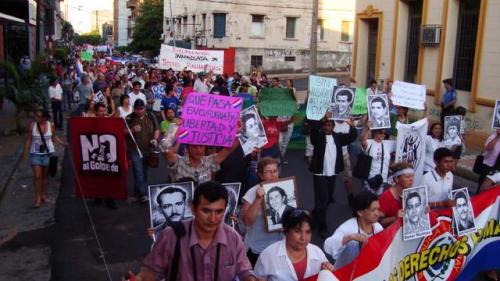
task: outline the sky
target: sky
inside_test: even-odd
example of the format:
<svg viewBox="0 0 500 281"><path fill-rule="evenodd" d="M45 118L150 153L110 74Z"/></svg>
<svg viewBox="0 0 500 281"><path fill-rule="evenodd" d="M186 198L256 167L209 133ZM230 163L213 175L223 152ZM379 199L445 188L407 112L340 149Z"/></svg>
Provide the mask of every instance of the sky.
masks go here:
<svg viewBox="0 0 500 281"><path fill-rule="evenodd" d="M60 2L62 6L66 6L68 10L68 21L72 24L74 29L76 33L83 33L91 31L91 18L92 11L99 10L106 10L113 11L113 0L65 0L64 2ZM127 1L125 0L119 0L122 1Z"/></svg>

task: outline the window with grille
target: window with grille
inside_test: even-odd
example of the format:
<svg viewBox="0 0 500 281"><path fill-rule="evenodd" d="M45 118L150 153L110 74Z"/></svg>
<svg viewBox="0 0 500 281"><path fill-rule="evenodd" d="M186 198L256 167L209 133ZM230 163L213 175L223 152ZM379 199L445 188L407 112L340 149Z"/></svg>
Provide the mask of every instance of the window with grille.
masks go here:
<svg viewBox="0 0 500 281"><path fill-rule="evenodd" d="M213 15L214 17L214 30L213 37L216 38L221 38L225 37L226 33L226 14L224 13L217 13Z"/></svg>
<svg viewBox="0 0 500 281"><path fill-rule="evenodd" d="M262 15L252 15L251 34L253 36L260 36L260 37L264 36L264 16Z"/></svg>
<svg viewBox="0 0 500 281"><path fill-rule="evenodd" d="M296 58L295 56L285 56L284 59L285 62L295 62Z"/></svg>
<svg viewBox="0 0 500 281"><path fill-rule="evenodd" d="M459 90L470 91L472 82L473 70L475 55L476 40L478 28L480 1L474 0L461 0L460 3L457 31L453 79L455 84L454 87Z"/></svg>
<svg viewBox="0 0 500 281"><path fill-rule="evenodd" d="M287 17L286 20L286 38L295 38L296 23L297 19L296 17Z"/></svg>
<svg viewBox="0 0 500 281"><path fill-rule="evenodd" d="M257 67L262 66L263 60L263 56L251 56L251 66L253 66Z"/></svg>
<svg viewBox="0 0 500 281"><path fill-rule="evenodd" d="M407 43L405 63L405 69L404 80L405 82L414 83L416 82L417 70L418 66L419 48L419 38L422 15L422 0L417 0L415 1L409 2L408 27L407 32Z"/></svg>
<svg viewBox="0 0 500 281"><path fill-rule="evenodd" d="M341 41L346 42L350 42L351 40L351 32L350 34L351 26L352 22L350 21L342 21L341 37Z"/></svg>
<svg viewBox="0 0 500 281"><path fill-rule="evenodd" d="M318 21L318 30L319 38L322 42L323 41L325 36L323 35L325 35L324 20L320 19Z"/></svg>

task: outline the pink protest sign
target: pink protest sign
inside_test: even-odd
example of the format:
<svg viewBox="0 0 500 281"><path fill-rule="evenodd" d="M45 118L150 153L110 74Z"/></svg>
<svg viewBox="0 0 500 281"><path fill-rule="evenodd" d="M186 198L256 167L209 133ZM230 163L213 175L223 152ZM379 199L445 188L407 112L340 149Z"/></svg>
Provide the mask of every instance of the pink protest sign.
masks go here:
<svg viewBox="0 0 500 281"><path fill-rule="evenodd" d="M238 130L238 125L239 115L243 103L243 99L235 97L220 96L211 94L199 93L190 93L187 97L182 109L182 124L179 130L178 139L181 143L228 147L232 146L234 140Z"/></svg>

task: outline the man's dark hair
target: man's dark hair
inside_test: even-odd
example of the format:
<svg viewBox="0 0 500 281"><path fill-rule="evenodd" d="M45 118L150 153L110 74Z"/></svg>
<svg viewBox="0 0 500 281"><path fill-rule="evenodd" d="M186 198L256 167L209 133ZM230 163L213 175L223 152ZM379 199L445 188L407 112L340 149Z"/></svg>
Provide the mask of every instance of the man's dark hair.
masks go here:
<svg viewBox="0 0 500 281"><path fill-rule="evenodd" d="M453 157L453 153L450 149L443 147L435 150L433 157L434 161L437 163L439 162L446 157Z"/></svg>
<svg viewBox="0 0 500 281"><path fill-rule="evenodd" d="M459 106L457 108L456 106L454 113L455 111L456 116L457 115L465 116L467 111L466 108L462 107L464 106Z"/></svg>
<svg viewBox="0 0 500 281"><path fill-rule="evenodd" d="M132 84L133 88L134 87L137 85L142 86L140 82L138 81L134 81Z"/></svg>
<svg viewBox="0 0 500 281"><path fill-rule="evenodd" d="M97 113L100 107L101 108L106 108L106 105L105 104L101 102L97 102L94 106L94 111Z"/></svg>
<svg viewBox="0 0 500 281"><path fill-rule="evenodd" d="M456 201L460 198L462 198L466 201L464 202L468 202L468 199L465 192L461 191L460 191L456 193L455 192L454 200Z"/></svg>
<svg viewBox="0 0 500 281"><path fill-rule="evenodd" d="M208 181L198 185L198 186L195 190L193 198L193 204L195 207L198 206L202 196L211 203L221 199L225 200L225 204L227 207L228 199L228 191L223 185L218 182L214 181Z"/></svg>
<svg viewBox="0 0 500 281"><path fill-rule="evenodd" d="M273 77L273 81L278 82L280 82L280 78L276 77Z"/></svg>
<svg viewBox="0 0 500 281"><path fill-rule="evenodd" d="M270 189L269 190L266 195L266 201L269 202L269 197L270 193L278 191L282 197L283 199L284 197L284 204L286 205L288 202L287 196L286 192L282 188L278 186L275 186Z"/></svg>
<svg viewBox="0 0 500 281"><path fill-rule="evenodd" d="M351 103L353 99L353 95L352 94L349 90L345 89L342 89L338 91L335 96L335 99L336 101L339 96L347 96L348 98L349 103Z"/></svg>
<svg viewBox="0 0 500 281"><path fill-rule="evenodd" d="M353 211L353 215L358 218L358 213L356 212L368 209L372 203L373 202L378 200L378 196L371 192L366 190L364 190L355 196L354 198L352 207Z"/></svg>
<svg viewBox="0 0 500 281"><path fill-rule="evenodd" d="M406 199L406 205L407 205L409 200L413 198L418 198L421 204L422 200L420 194L417 192L411 192Z"/></svg>
<svg viewBox="0 0 500 281"><path fill-rule="evenodd" d="M452 82L454 81L450 78L449 78L442 80L442 82L443 84L447 84L451 86L453 85Z"/></svg>
<svg viewBox="0 0 500 281"><path fill-rule="evenodd" d="M52 77L52 79L51 77L49 81L50 85L51 85L58 80L56 78Z"/></svg>
<svg viewBox="0 0 500 281"><path fill-rule="evenodd" d="M377 81L373 79L370 81L370 86L375 83L376 85L377 83Z"/></svg>
<svg viewBox="0 0 500 281"><path fill-rule="evenodd" d="M298 228L304 223L308 223L310 227L311 225L312 227L312 218L310 214L306 211L301 209L294 208L292 209L287 211L283 214L282 219L282 225L284 229L284 231L286 234L289 230Z"/></svg>
<svg viewBox="0 0 500 281"><path fill-rule="evenodd" d="M385 109L387 106L386 101L381 97L378 96L376 97L371 100L371 104L370 105L376 102L380 102Z"/></svg>
<svg viewBox="0 0 500 281"><path fill-rule="evenodd" d="M165 195L166 194L181 193L183 197L183 201L186 202L187 195L186 191L182 188L174 185L174 186L163 189L156 197L157 204L160 205L161 205L161 196Z"/></svg>

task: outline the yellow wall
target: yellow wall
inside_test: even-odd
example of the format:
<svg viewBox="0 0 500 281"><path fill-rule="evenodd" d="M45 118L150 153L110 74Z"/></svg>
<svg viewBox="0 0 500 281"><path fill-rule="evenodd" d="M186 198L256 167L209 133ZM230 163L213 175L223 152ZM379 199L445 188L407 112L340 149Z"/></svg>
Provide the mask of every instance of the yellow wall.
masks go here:
<svg viewBox="0 0 500 281"><path fill-rule="evenodd" d="M478 33L477 39L473 83L473 87L471 92L458 91L458 100L457 105L461 105L469 110L466 116L467 130L467 144L471 147L482 147L485 139L491 132L491 120L494 101L500 97L500 14L495 11L500 11L500 0L481 0L481 7L479 27L483 31ZM438 120L440 111L439 102L444 91L440 80L452 77L453 73L459 4L459 0L423 0L422 24L436 24L442 26L441 44L437 47L421 47L419 54L419 62L417 78L417 82L426 86L428 93L427 103L429 107L429 112L432 119ZM378 77L382 79L391 78L398 80L403 79L405 63L408 9L408 5L403 0L357 0L356 5L356 15L365 15L368 8L380 12L383 16L382 42L379 50ZM363 31L363 22L358 16L356 21L358 33L355 37L353 57L356 59L352 74L357 86L365 86L366 60L366 45L367 35Z"/></svg>

